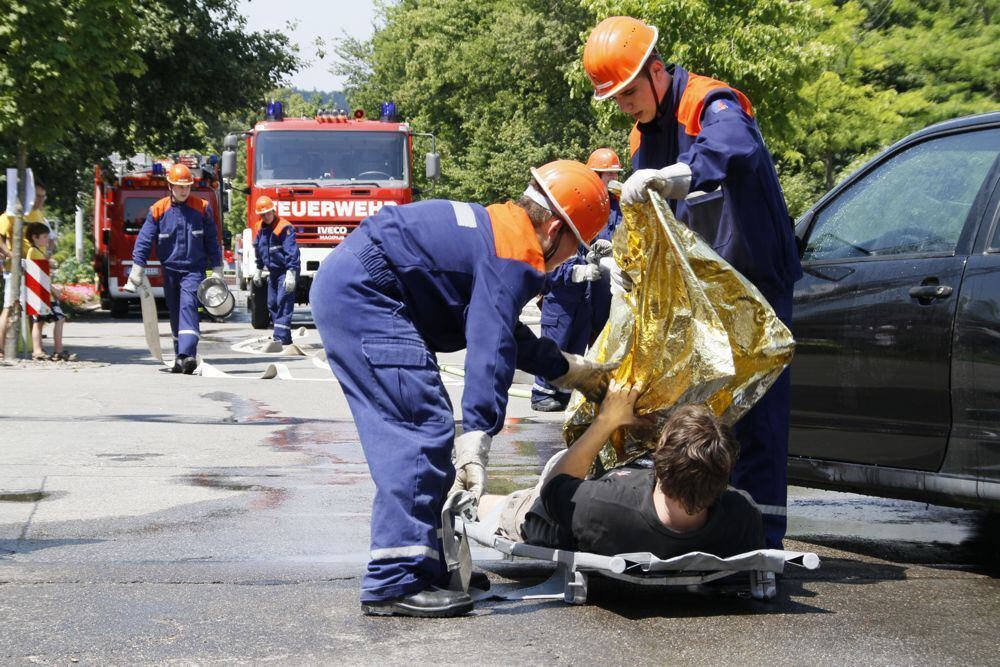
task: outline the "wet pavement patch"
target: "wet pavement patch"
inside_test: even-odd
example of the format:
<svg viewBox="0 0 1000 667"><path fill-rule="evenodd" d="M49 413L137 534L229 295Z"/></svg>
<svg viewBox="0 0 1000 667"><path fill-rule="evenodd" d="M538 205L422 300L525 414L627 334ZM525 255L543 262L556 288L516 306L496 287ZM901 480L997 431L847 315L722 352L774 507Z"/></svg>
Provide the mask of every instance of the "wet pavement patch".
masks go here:
<svg viewBox="0 0 1000 667"><path fill-rule="evenodd" d="M290 419L277 416L278 412L270 408L264 402L246 398L230 392L218 391L202 394L202 398L225 403L231 414L229 421L234 423L267 424L285 424L292 423Z"/></svg>
<svg viewBox="0 0 1000 667"><path fill-rule="evenodd" d="M38 491L35 492L0 493L0 502L15 502L32 503L41 501L51 496L51 494L46 492Z"/></svg>
<svg viewBox="0 0 1000 667"><path fill-rule="evenodd" d="M120 462L127 462L142 461L148 458L160 457L164 454L156 453L100 453L95 455L99 458L106 458L113 461Z"/></svg>
<svg viewBox="0 0 1000 667"><path fill-rule="evenodd" d="M179 480L180 483L203 488L209 488L232 491L264 491L273 490L271 487L235 481L231 477L224 475L208 473L197 473L189 475L183 476Z"/></svg>

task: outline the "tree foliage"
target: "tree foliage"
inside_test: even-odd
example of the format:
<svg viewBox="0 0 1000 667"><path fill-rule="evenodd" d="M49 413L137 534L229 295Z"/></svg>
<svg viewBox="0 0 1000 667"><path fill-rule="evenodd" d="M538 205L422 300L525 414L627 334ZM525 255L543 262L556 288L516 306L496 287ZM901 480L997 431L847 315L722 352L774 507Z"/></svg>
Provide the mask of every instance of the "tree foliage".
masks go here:
<svg viewBox="0 0 1000 667"><path fill-rule="evenodd" d="M435 195L486 202L517 195L530 177L528 168L559 157L585 158L592 146L592 120L587 100L572 96L566 73L576 62L580 32L592 23L592 16L577 2L566 0L483 1L470 4L461 0L406 1L380 7L383 25L369 42L345 39L336 47L343 64L337 70L347 76L347 93L352 102L374 112L382 100L395 100L415 130L435 133L442 158L443 179Z"/></svg>
<svg viewBox="0 0 1000 667"><path fill-rule="evenodd" d="M190 146L207 153L219 148L229 115L262 107L266 93L298 66L298 57L281 31L249 31L233 0L192 0L166 3L159 0L35 0L14 2L11 12L0 13L0 162L11 165L16 147L16 129L24 126L34 133L29 163L49 187L51 207L68 215L75 205L77 190L89 191L93 165L115 152L123 156L143 152L163 155Z"/></svg>

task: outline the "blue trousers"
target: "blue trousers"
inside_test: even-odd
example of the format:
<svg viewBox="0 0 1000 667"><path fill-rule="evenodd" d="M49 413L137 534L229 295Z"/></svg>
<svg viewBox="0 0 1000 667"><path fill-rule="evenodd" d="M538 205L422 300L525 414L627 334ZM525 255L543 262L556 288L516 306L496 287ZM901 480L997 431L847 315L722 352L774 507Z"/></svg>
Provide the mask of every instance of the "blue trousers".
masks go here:
<svg viewBox="0 0 1000 667"><path fill-rule="evenodd" d="M740 444L740 454L731 477L732 486L748 492L759 506L763 515L767 548L781 548L787 525L787 463L790 421L790 371L786 368L766 394L733 427ZM790 288L786 294L768 294L762 290L780 318L789 327L791 322L792 296Z"/></svg>
<svg viewBox="0 0 1000 667"><path fill-rule="evenodd" d="M204 271L174 271L163 267L164 295L169 314L170 323L174 344L175 355L195 357L200 336L200 323L198 311L197 289L204 278Z"/></svg>
<svg viewBox="0 0 1000 667"><path fill-rule="evenodd" d="M268 307L274 327L273 339L287 345L292 342L290 325L295 304L295 291L286 293L284 289L285 272L270 271L268 275Z"/></svg>
<svg viewBox="0 0 1000 667"><path fill-rule="evenodd" d="M574 294L568 297L554 290L543 297L541 312L541 335L555 341L561 350L576 354L583 354L591 340L592 326L592 311L590 302L585 296ZM554 397L562 401L568 400L569 393L555 388L544 378L536 375L532 391L531 400L536 402L548 397Z"/></svg>
<svg viewBox="0 0 1000 667"><path fill-rule="evenodd" d="M378 251L362 233L355 232L325 259L315 277L310 296L314 318L323 343L327 359L346 396L376 489L371 518L371 553L360 596L363 602L393 599L447 583L439 533L441 510L455 475L451 457L455 429L452 407L435 359L410 318L410 306L402 301Z"/></svg>

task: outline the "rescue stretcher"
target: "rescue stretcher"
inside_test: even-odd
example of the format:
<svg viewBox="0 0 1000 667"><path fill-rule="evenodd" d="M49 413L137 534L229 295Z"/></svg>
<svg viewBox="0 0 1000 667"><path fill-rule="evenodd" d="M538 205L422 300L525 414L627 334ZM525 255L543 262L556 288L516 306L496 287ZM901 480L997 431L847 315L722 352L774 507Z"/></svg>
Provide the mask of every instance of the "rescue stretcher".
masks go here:
<svg viewBox="0 0 1000 667"><path fill-rule="evenodd" d="M457 547L465 539L500 552L506 559L523 558L557 563L556 572L549 580L538 586L509 593L489 596L510 600L543 599L561 599L570 604L585 604L587 600L589 577L595 575L643 586L681 588L692 590L709 583L742 573L747 576L750 596L758 600L772 600L777 594L776 575L782 573L788 563L810 570L818 569L821 561L815 553L768 549L753 551L726 558L699 552L694 552L664 560L648 552L619 554L611 557L585 552L576 552L531 545L512 541L495 534L495 526L468 519L460 515L455 518L453 539L458 550L468 553L467 546Z"/></svg>

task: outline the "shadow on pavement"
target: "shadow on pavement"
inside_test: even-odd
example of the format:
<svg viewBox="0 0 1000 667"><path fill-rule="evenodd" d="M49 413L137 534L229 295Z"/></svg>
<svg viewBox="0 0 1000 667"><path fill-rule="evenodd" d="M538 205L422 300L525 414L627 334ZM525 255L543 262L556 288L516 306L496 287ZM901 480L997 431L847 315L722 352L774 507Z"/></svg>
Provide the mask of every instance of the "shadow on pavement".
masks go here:
<svg viewBox="0 0 1000 667"><path fill-rule="evenodd" d="M17 554L22 554L29 553L55 547L72 546L101 543L105 541L101 539L26 539L22 540L0 540L0 560L5 559Z"/></svg>

